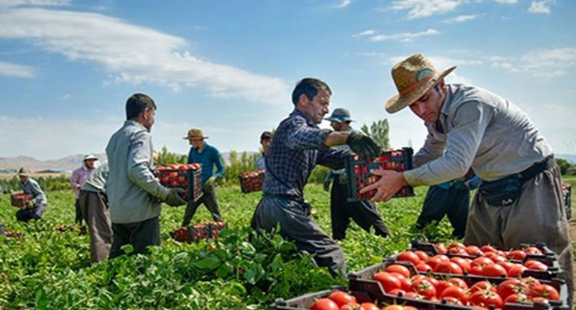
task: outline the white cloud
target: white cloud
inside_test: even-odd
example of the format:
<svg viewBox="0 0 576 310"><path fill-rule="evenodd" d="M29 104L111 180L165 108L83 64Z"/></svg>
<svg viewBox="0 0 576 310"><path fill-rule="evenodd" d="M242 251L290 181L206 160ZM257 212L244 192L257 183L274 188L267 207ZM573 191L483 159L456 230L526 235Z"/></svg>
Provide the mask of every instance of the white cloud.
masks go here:
<svg viewBox="0 0 576 310"><path fill-rule="evenodd" d="M576 47L566 48L548 49L533 51L527 53L518 58L497 56L490 58L492 67L504 69L510 72L528 74L534 77L551 78L566 75L574 70L571 69L576 66Z"/></svg>
<svg viewBox="0 0 576 310"><path fill-rule="evenodd" d="M443 71L453 66L476 66L484 64L481 60L473 59L450 58L441 56L426 56L433 65L437 71ZM465 77L458 74L458 70L456 69L445 78L448 83L464 83L471 84L474 82L469 78ZM392 57L388 59L389 64L393 65L407 58L410 55L400 56Z"/></svg>
<svg viewBox="0 0 576 310"><path fill-rule="evenodd" d="M549 14L551 13L551 9L550 5L555 2L551 0L546 0L542 1L532 1L532 2L528 10L530 13L539 14Z"/></svg>
<svg viewBox="0 0 576 310"><path fill-rule="evenodd" d="M462 0L402 0L400 1L394 1L390 8L395 11L401 11L408 10L408 19L427 17L434 15L437 15L449 12L455 10L459 6L465 2Z"/></svg>
<svg viewBox="0 0 576 310"><path fill-rule="evenodd" d="M507 4L514 4L518 2L517 0L492 0L495 2Z"/></svg>
<svg viewBox="0 0 576 310"><path fill-rule="evenodd" d="M228 65L215 63L194 56L184 50L188 43L182 38L170 35L148 28L129 24L119 19L93 13L50 10L34 8L0 10L0 38L15 39L23 39L45 50L63 55L73 61L86 61L95 63L103 67L114 76L115 82L130 83L152 83L168 87L176 91L186 87L204 87L210 96L229 98L238 97L253 101L268 103L279 103L279 98L288 98L288 87L281 79L254 73Z"/></svg>
<svg viewBox="0 0 576 310"><path fill-rule="evenodd" d="M370 37L371 42L372 41L377 41L396 40L406 42L411 41L415 39L423 36L438 35L440 34L440 32L434 29L430 28L425 31L413 33L402 33L387 35L374 35Z"/></svg>
<svg viewBox="0 0 576 310"><path fill-rule="evenodd" d="M30 6L64 6L68 5L73 1L71 0L0 0L0 8L7 7Z"/></svg>
<svg viewBox="0 0 576 310"><path fill-rule="evenodd" d="M350 5L352 1L353 0L339 0L339 2L337 6L336 4L336 8L344 8Z"/></svg>
<svg viewBox="0 0 576 310"><path fill-rule="evenodd" d="M369 29L370 30L366 30L355 35L354 35L355 37L368 36L374 35L376 33L375 30Z"/></svg>
<svg viewBox="0 0 576 310"><path fill-rule="evenodd" d="M24 78L31 78L35 76L35 73L33 68L28 66L21 65L4 62L0 61L0 75L11 77Z"/></svg>
<svg viewBox="0 0 576 310"><path fill-rule="evenodd" d="M477 15L461 15L448 19L447 19L442 22L449 24L458 23L462 23L468 21L473 20L477 18Z"/></svg>

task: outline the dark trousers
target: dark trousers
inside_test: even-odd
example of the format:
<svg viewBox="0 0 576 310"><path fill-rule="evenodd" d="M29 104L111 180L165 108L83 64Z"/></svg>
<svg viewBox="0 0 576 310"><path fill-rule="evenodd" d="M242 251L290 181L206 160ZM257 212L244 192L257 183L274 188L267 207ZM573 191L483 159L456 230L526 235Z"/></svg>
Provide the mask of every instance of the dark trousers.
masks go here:
<svg viewBox="0 0 576 310"><path fill-rule="evenodd" d="M335 176L331 191L331 200L330 205L331 209L332 231L333 238L337 240L341 240L345 239L347 229L351 219L367 232L370 232L370 228L374 226L375 234L384 237L388 236L389 232L376 208L376 206L368 201L347 202L346 185L339 182L339 177Z"/></svg>
<svg viewBox="0 0 576 310"><path fill-rule="evenodd" d="M257 207L252 220L252 227L255 229L261 229L268 232L274 231L279 224L280 228L279 234L284 238L294 243L298 251L305 252L312 254L315 262L318 266L327 267L333 275L346 275L346 264L343 251L337 243L332 239L312 220L308 217L311 206L302 200L296 200L284 197L273 196L265 194Z"/></svg>
<svg viewBox="0 0 576 310"><path fill-rule="evenodd" d="M124 254L125 253L121 246L129 244L133 246L133 251L131 254L148 254L148 246L156 246L160 245L160 237L159 218L155 217L141 222L118 224L120 223L113 223L112 226L113 232L112 245L109 258L114 258Z"/></svg>
<svg viewBox="0 0 576 310"><path fill-rule="evenodd" d="M184 227L189 225L198 208L202 204L204 204L212 215L213 221L222 221L222 217L220 213L216 193L213 185L211 185L205 190L203 190L203 195L196 202L188 203L185 213L184 218L182 225Z"/></svg>
<svg viewBox="0 0 576 310"><path fill-rule="evenodd" d="M436 185L429 187L421 213L416 223L416 228L421 229L425 227L433 221L440 222L446 214L453 228L452 236L459 238L463 238L465 233L467 220L469 211L470 190L458 188L452 186L448 189L444 189Z"/></svg>
<svg viewBox="0 0 576 310"><path fill-rule="evenodd" d="M79 199L76 199L75 202L75 223L81 225L82 225L83 217L81 209L79 202Z"/></svg>
<svg viewBox="0 0 576 310"><path fill-rule="evenodd" d="M84 219L88 227L90 238L90 246L91 262L103 262L108 256L110 251L112 240L112 226L108 209L107 197L105 193L81 190L79 197L79 202Z"/></svg>
<svg viewBox="0 0 576 310"><path fill-rule="evenodd" d="M44 204L40 204L31 208L23 208L17 211L16 214L17 221L21 221L26 222L33 219L40 219L44 213L45 211L46 205Z"/></svg>

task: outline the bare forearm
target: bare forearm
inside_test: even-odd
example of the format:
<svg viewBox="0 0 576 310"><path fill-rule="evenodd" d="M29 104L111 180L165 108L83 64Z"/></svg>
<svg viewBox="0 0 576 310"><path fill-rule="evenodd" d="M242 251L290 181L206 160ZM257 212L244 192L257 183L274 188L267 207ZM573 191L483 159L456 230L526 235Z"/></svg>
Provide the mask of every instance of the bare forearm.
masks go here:
<svg viewBox="0 0 576 310"><path fill-rule="evenodd" d="M328 147L342 145L346 144L346 140L348 137L348 133L346 132L331 132L326 138L325 142L323 143Z"/></svg>

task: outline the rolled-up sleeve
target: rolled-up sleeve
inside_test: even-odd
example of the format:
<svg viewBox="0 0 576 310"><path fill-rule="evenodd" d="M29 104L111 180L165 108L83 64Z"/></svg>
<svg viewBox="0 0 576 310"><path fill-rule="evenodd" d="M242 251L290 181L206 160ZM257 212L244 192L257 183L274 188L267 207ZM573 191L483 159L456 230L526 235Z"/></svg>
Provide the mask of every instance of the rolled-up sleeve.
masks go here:
<svg viewBox="0 0 576 310"><path fill-rule="evenodd" d="M417 168L403 173L408 184L412 186L429 185L434 185L455 179L464 176L471 165L479 146L484 133L493 115L493 110L488 108L476 101L470 101L462 104L454 114L452 122L454 127L447 135L447 146L444 155Z"/></svg>
<svg viewBox="0 0 576 310"><path fill-rule="evenodd" d="M127 165L128 165L127 170L130 181L139 186L152 195L163 200L165 200L169 190L165 187L161 185L150 170L148 165L151 161L152 148L150 135L146 131L142 131L135 134L133 138L133 142L129 151Z"/></svg>
<svg viewBox="0 0 576 310"><path fill-rule="evenodd" d="M446 147L446 142L435 137L430 133L429 133L427 137L424 145L413 157L414 167L419 167L426 163L436 159L442 156Z"/></svg>

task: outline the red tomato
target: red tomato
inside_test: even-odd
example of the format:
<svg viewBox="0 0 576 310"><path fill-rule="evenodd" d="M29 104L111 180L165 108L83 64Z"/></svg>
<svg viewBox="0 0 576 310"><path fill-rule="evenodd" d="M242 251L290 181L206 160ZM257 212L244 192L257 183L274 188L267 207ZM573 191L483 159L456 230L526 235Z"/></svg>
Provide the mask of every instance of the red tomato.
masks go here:
<svg viewBox="0 0 576 310"><path fill-rule="evenodd" d="M436 250L438 254L446 254L449 252L444 244L439 242L435 244Z"/></svg>
<svg viewBox="0 0 576 310"><path fill-rule="evenodd" d="M469 245L471 246L467 246L465 249L468 254L468 255L475 256L481 256L484 254L480 249L480 248L474 245Z"/></svg>
<svg viewBox="0 0 576 310"><path fill-rule="evenodd" d="M509 269L515 264L509 261L505 261L503 262L498 262L495 264L502 266L507 272L508 273L509 273Z"/></svg>
<svg viewBox="0 0 576 310"><path fill-rule="evenodd" d="M480 248L484 253L491 252L495 252L498 250L493 247L494 246L488 245L484 245Z"/></svg>
<svg viewBox="0 0 576 310"><path fill-rule="evenodd" d="M455 285L447 281L441 280L442 281L438 281L438 282L435 286L437 296L441 296L442 292L446 289L452 286L454 286Z"/></svg>
<svg viewBox="0 0 576 310"><path fill-rule="evenodd" d="M493 306L496 308L502 308L503 302L502 298L496 293L489 291L478 291L472 294L471 294L468 300L470 305L477 306L481 306L486 307Z"/></svg>
<svg viewBox="0 0 576 310"><path fill-rule="evenodd" d="M170 172L169 175L169 177L173 179L178 177L178 172Z"/></svg>
<svg viewBox="0 0 576 310"><path fill-rule="evenodd" d="M396 296L404 296L406 293L406 291L402 289L395 289L388 292L388 294Z"/></svg>
<svg viewBox="0 0 576 310"><path fill-rule="evenodd" d="M436 255L429 259L426 263L434 270L437 264L441 262L447 262L451 260L445 255L439 254L440 255Z"/></svg>
<svg viewBox="0 0 576 310"><path fill-rule="evenodd" d="M468 300L468 298L465 290L461 288L455 286L451 286L451 287L445 289L440 295L440 300L441 300L447 297L451 297L455 298L461 302L462 304L466 304Z"/></svg>
<svg viewBox="0 0 576 310"><path fill-rule="evenodd" d="M521 281L525 283L531 289L536 286L541 285L540 281L532 277L525 277L527 278L522 278Z"/></svg>
<svg viewBox="0 0 576 310"><path fill-rule="evenodd" d="M423 272L431 272L432 270L432 269L428 264L423 261L421 261L416 267L417 270Z"/></svg>
<svg viewBox="0 0 576 310"><path fill-rule="evenodd" d="M333 300L338 306L338 307L342 307L344 305L351 304L356 305L358 304L355 297L351 295L341 291L334 291L334 292L330 294L329 299Z"/></svg>
<svg viewBox="0 0 576 310"><path fill-rule="evenodd" d="M555 288L550 285L546 284L542 284L534 286L530 289L527 295L531 298L540 297L547 298L545 299L552 300L559 300L560 296L558 292Z"/></svg>
<svg viewBox="0 0 576 310"><path fill-rule="evenodd" d="M415 254L420 258L420 260L425 262L428 261L429 257L427 253L423 251L419 250L417 250L416 252L415 250Z"/></svg>
<svg viewBox="0 0 576 310"><path fill-rule="evenodd" d="M520 250L514 250L508 253L508 258L511 259L521 261L525 260L524 259L527 255L524 251Z"/></svg>
<svg viewBox="0 0 576 310"><path fill-rule="evenodd" d="M385 271L391 273L396 273L401 274L405 277L410 277L410 270L406 267L402 265L397 264L393 264L386 267Z"/></svg>
<svg viewBox="0 0 576 310"><path fill-rule="evenodd" d="M524 249L525 253L533 255L543 255L542 251L536 247L531 246Z"/></svg>
<svg viewBox="0 0 576 310"><path fill-rule="evenodd" d="M477 292L480 291L482 292L489 291L496 293L497 289L497 288L487 281L479 281L472 285L469 290L469 294L472 294Z"/></svg>
<svg viewBox="0 0 576 310"><path fill-rule="evenodd" d="M459 242L454 242L450 244L447 249L448 251L448 253L462 255L466 255L468 254L466 250L464 249L466 248L465 245Z"/></svg>
<svg viewBox="0 0 576 310"><path fill-rule="evenodd" d="M187 182L187 181L186 177L182 176L179 176L178 179L178 183L182 184L186 184Z"/></svg>
<svg viewBox="0 0 576 310"><path fill-rule="evenodd" d="M524 263L525 268L526 267L532 270L546 271L548 270L548 266L545 264L539 261L533 260L529 260Z"/></svg>
<svg viewBox="0 0 576 310"><path fill-rule="evenodd" d="M413 281L411 289L415 292L423 296L425 299L430 300L434 297L436 297L436 290L434 286L429 280L425 279L421 279Z"/></svg>
<svg viewBox="0 0 576 310"><path fill-rule="evenodd" d="M408 291L404 296L406 298L416 299L419 300L423 300L424 298L423 296L417 293L412 291Z"/></svg>
<svg viewBox="0 0 576 310"><path fill-rule="evenodd" d="M468 289L468 285L467 284L463 279L457 278L452 278L448 280L448 281L454 285L463 289L466 290Z"/></svg>
<svg viewBox="0 0 576 310"><path fill-rule="evenodd" d="M487 257L478 257L473 260L471 264L472 267L476 266L480 266L483 267L486 265L496 263Z"/></svg>
<svg viewBox="0 0 576 310"><path fill-rule="evenodd" d="M490 259L495 263L500 262L505 262L506 260L507 259L503 256L495 252L489 252L484 255L484 256Z"/></svg>
<svg viewBox="0 0 576 310"><path fill-rule="evenodd" d="M453 262L449 261L450 262L442 262L438 263L434 269L434 272L442 273L455 274L461 275L463 272L462 268L457 264Z"/></svg>
<svg viewBox="0 0 576 310"><path fill-rule="evenodd" d="M521 277L522 273L527 269L526 267L520 264L513 264L508 270L508 276L516 278Z"/></svg>
<svg viewBox="0 0 576 310"><path fill-rule="evenodd" d="M479 265L475 265L474 267L473 265L469 271L470 274L475 275L483 275L483 267Z"/></svg>
<svg viewBox="0 0 576 310"><path fill-rule="evenodd" d="M529 290L528 286L519 279L510 279L500 283L497 287L497 292L504 300L509 296L513 294L517 294L520 293L524 294Z"/></svg>
<svg viewBox="0 0 576 310"><path fill-rule="evenodd" d="M374 304L375 303L369 302L365 302L363 303L362 303L359 309L360 310L379 310L381 309ZM400 310L403 308L400 306L399 307L401 308L396 310Z"/></svg>
<svg viewBox="0 0 576 310"><path fill-rule="evenodd" d="M483 274L484 276L493 277L507 277L507 273L504 267L501 266L496 264L489 264L483 267Z"/></svg>
<svg viewBox="0 0 576 310"><path fill-rule="evenodd" d="M525 294L519 293L517 294L515 293L510 295L504 299L504 303L514 303L527 302L528 300L527 296Z"/></svg>
<svg viewBox="0 0 576 310"><path fill-rule="evenodd" d="M459 265L464 271L469 272L471 268L471 264L466 259L459 257L454 257L450 258L451 261Z"/></svg>
<svg viewBox="0 0 576 310"><path fill-rule="evenodd" d="M415 266L421 261L417 254L412 251L407 251L400 253L397 258L398 261L405 261L410 262Z"/></svg>
<svg viewBox="0 0 576 310"><path fill-rule="evenodd" d="M448 296L440 299L447 304L456 305L465 305L462 302L457 299L458 298Z"/></svg>
<svg viewBox="0 0 576 310"><path fill-rule="evenodd" d="M323 298L319 299L313 303L310 309L313 310L339 310L339 308L337 304L332 300L328 298Z"/></svg>
<svg viewBox="0 0 576 310"><path fill-rule="evenodd" d="M387 272L383 271L379 272L374 275L373 279L381 284L384 289L385 293L395 289L401 288L402 285L400 280L395 276Z"/></svg>
<svg viewBox="0 0 576 310"><path fill-rule="evenodd" d="M390 305L385 307L381 310L404 310L405 308L404 306L398 305Z"/></svg>

